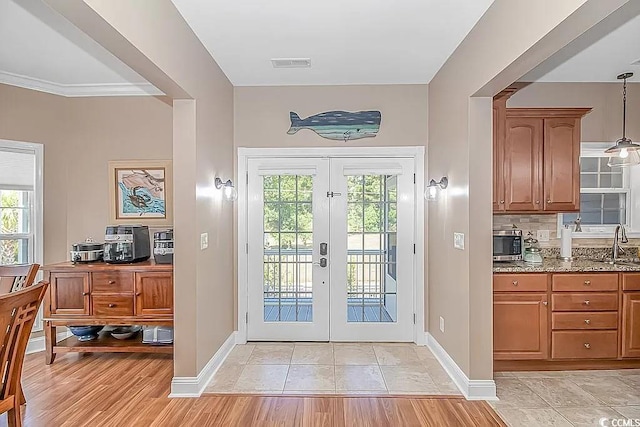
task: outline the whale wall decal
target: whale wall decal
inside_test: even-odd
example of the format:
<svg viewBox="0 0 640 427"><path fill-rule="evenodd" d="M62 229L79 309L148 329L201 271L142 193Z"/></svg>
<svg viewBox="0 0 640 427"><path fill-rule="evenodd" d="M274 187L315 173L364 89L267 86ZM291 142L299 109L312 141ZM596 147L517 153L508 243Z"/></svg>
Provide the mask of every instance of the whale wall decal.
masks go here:
<svg viewBox="0 0 640 427"><path fill-rule="evenodd" d="M302 120L296 112L290 112L291 125L287 133L291 135L296 133L302 129L309 129L315 132L320 136L327 139L348 141L371 137L375 137L380 127L381 119L381 115L380 111L361 111L357 112L335 111L331 111L314 115Z"/></svg>

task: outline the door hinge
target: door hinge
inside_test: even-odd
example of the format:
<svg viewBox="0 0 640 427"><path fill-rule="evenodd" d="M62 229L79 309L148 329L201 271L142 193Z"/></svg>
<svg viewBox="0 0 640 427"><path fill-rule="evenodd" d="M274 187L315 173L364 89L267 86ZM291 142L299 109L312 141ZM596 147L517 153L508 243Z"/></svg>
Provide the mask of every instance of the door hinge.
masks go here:
<svg viewBox="0 0 640 427"><path fill-rule="evenodd" d="M413 253L416 254L416 244L413 244Z"/></svg>
<svg viewBox="0 0 640 427"><path fill-rule="evenodd" d="M248 324L248 312L246 312L245 315L245 323Z"/></svg>
<svg viewBox="0 0 640 427"><path fill-rule="evenodd" d="M414 172L413 177L413 181L415 185L416 183L416 175Z"/></svg>
<svg viewBox="0 0 640 427"><path fill-rule="evenodd" d="M416 315L414 312L413 317L413 323L415 326L416 322Z"/></svg>
<svg viewBox="0 0 640 427"><path fill-rule="evenodd" d="M248 186L249 180L249 174L247 170L246 175L246 183Z"/></svg>
<svg viewBox="0 0 640 427"><path fill-rule="evenodd" d="M248 253L248 243L246 243L245 246L245 251L247 255Z"/></svg>

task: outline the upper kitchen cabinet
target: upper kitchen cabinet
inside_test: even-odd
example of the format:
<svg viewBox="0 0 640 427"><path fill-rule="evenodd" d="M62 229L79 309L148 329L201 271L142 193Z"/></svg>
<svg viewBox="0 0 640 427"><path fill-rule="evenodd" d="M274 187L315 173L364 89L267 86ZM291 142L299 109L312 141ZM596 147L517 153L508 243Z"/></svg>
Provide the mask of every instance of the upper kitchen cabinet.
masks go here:
<svg viewBox="0 0 640 427"><path fill-rule="evenodd" d="M591 108L506 108L506 99L495 97L494 102L494 213L520 212L541 213L578 212L580 207L580 170L579 166L581 118L589 112Z"/></svg>

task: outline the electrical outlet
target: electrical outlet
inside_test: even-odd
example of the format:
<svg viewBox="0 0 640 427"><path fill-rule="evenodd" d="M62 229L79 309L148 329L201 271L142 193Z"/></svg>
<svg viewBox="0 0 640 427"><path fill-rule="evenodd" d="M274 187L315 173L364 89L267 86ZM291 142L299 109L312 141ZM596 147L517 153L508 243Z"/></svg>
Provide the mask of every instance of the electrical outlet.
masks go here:
<svg viewBox="0 0 640 427"><path fill-rule="evenodd" d="M441 316L440 315L439 322L439 328L442 333L444 333L445 329L445 322L443 317Z"/></svg>
<svg viewBox="0 0 640 427"><path fill-rule="evenodd" d="M540 242L548 242L550 239L550 234L549 230L537 230L537 240Z"/></svg>
<svg viewBox="0 0 640 427"><path fill-rule="evenodd" d="M208 233L201 233L200 240L200 242L201 250L204 250L208 248Z"/></svg>
<svg viewBox="0 0 640 427"><path fill-rule="evenodd" d="M464 233L462 233L454 232L454 248L462 250L464 250L464 240L465 236Z"/></svg>

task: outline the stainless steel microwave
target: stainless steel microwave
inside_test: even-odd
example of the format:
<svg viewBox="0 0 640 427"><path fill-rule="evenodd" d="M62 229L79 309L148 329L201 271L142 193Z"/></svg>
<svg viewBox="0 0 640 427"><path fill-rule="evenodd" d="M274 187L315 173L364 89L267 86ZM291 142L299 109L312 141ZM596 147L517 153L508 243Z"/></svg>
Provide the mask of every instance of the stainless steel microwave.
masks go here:
<svg viewBox="0 0 640 427"><path fill-rule="evenodd" d="M522 230L493 230L493 261L517 261L523 259L522 252Z"/></svg>

